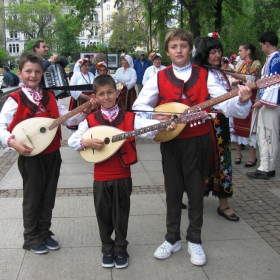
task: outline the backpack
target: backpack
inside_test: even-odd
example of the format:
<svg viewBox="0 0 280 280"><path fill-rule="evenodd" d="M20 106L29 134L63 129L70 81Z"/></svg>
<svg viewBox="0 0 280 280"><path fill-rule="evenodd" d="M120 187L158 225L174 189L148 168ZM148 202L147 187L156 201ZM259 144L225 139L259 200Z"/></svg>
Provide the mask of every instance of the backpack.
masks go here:
<svg viewBox="0 0 280 280"><path fill-rule="evenodd" d="M14 80L14 82L13 86L18 86L20 82L20 80L18 76L14 73L10 71L9 73L13 76Z"/></svg>

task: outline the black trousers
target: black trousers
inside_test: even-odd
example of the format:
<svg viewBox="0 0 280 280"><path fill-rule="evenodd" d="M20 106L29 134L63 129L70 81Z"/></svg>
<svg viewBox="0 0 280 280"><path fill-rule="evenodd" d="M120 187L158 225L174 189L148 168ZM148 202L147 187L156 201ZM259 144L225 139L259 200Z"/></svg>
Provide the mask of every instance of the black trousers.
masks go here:
<svg viewBox="0 0 280 280"><path fill-rule="evenodd" d="M58 181L60 173L61 159L60 151L58 150L49 154L41 154L31 157L25 157L20 155L18 159L18 167L23 180L23 205L24 241L23 249L29 249L32 247L37 247L42 243L44 238L54 235L50 230L51 225L52 213L55 204L55 200Z"/></svg>
<svg viewBox="0 0 280 280"><path fill-rule="evenodd" d="M203 222L203 205L205 182L206 172L208 168L210 153L210 148L211 142L209 133L203 136L181 139L174 139L170 141L161 143L162 160L165 183L167 210L166 224L167 232L165 237L168 242L172 244L180 240L181 206L183 194L185 191L187 194L189 203L188 208L189 228L188 226L186 239L193 243L201 244L201 230Z"/></svg>
<svg viewBox="0 0 280 280"><path fill-rule="evenodd" d="M130 206L130 197L132 190L132 179L127 177L126 179L122 179L102 182L94 181L93 191L95 208L99 229L100 236L102 243L102 253L105 255L109 255L114 254L114 256L128 256L127 249L128 242L126 239L127 235ZM115 232L115 238L113 241L112 236L114 230Z"/></svg>

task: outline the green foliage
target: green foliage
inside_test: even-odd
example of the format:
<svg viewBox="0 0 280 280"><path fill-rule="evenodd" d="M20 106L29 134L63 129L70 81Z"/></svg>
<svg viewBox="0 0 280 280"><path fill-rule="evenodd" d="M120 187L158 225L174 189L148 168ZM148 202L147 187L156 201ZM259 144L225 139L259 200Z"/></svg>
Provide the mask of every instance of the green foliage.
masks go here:
<svg viewBox="0 0 280 280"><path fill-rule="evenodd" d="M40 37L49 40L51 40L53 36L53 25L54 19L58 17L61 12L60 6L55 3L51 4L46 0L22 0L19 2L9 2L7 7L9 12L6 17L5 20L6 27L10 30L25 33L27 37L31 38L36 38Z"/></svg>
<svg viewBox="0 0 280 280"><path fill-rule="evenodd" d="M133 1L126 1L131 4L119 9L118 13L113 14L112 19L109 26L111 30L113 30L112 36L110 38L109 47L111 51L116 52L120 52L133 53L136 47L142 47L148 44L148 35L147 27L145 24L144 17L142 14L142 7ZM134 5L131 3L134 2Z"/></svg>
<svg viewBox="0 0 280 280"><path fill-rule="evenodd" d="M78 52L80 48L80 45L77 38L79 31L76 24L77 19L75 18L73 19L69 17L68 17L61 16L57 18L55 25L56 34L58 39L57 42L57 50L59 54L66 57L70 55L74 52Z"/></svg>
<svg viewBox="0 0 280 280"><path fill-rule="evenodd" d="M0 61L3 61L7 59L8 54L5 50L4 48L0 47Z"/></svg>

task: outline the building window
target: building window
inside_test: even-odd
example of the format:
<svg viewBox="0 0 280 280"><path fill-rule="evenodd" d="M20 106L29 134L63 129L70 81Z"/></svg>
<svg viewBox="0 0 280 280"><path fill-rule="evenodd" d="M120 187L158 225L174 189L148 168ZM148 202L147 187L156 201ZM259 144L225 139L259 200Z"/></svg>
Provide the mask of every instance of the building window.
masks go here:
<svg viewBox="0 0 280 280"><path fill-rule="evenodd" d="M84 37L85 33L84 30L80 32L80 37Z"/></svg>
<svg viewBox="0 0 280 280"><path fill-rule="evenodd" d="M12 39L14 39L12 38L17 39L18 35L17 37L17 32L10 31L10 38Z"/></svg>
<svg viewBox="0 0 280 280"><path fill-rule="evenodd" d="M19 44L16 44L16 50L18 54L19 52Z"/></svg>
<svg viewBox="0 0 280 280"><path fill-rule="evenodd" d="M110 11L110 4L107 4L106 6L106 10L109 11Z"/></svg>
<svg viewBox="0 0 280 280"><path fill-rule="evenodd" d="M110 22L110 15L107 15L106 18L107 22Z"/></svg>
<svg viewBox="0 0 280 280"><path fill-rule="evenodd" d="M84 47L85 47L85 42L81 42L81 46Z"/></svg>

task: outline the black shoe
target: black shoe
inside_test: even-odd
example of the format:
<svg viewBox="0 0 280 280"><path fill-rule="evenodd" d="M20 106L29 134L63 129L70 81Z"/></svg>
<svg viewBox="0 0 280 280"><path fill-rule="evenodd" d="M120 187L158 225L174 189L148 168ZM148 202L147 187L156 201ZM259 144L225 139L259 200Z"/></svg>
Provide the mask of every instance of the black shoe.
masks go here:
<svg viewBox="0 0 280 280"><path fill-rule="evenodd" d="M119 269L126 268L128 265L128 257L124 256L124 257L117 256L115 259L115 267Z"/></svg>
<svg viewBox="0 0 280 280"><path fill-rule="evenodd" d="M246 172L246 174L249 178L256 179L261 179L268 180L269 178L269 172L259 171L261 170L257 170L254 172Z"/></svg>
<svg viewBox="0 0 280 280"><path fill-rule="evenodd" d="M48 253L48 248L44 245L46 244L42 244L38 247L31 247L30 251L36 254L44 254Z"/></svg>
<svg viewBox="0 0 280 280"><path fill-rule="evenodd" d="M251 167L255 166L257 162L257 157L254 162L249 161L243 166L246 167ZM249 164L248 165L248 163L249 163Z"/></svg>
<svg viewBox="0 0 280 280"><path fill-rule="evenodd" d="M268 172L268 177L275 177L275 170L271 171Z"/></svg>
<svg viewBox="0 0 280 280"><path fill-rule="evenodd" d="M48 237L44 239L44 242L47 248L51 250L58 250L60 247L57 241L55 240L51 237Z"/></svg>
<svg viewBox="0 0 280 280"><path fill-rule="evenodd" d="M111 268L115 266L114 257L112 253L111 255L107 256L103 255L102 262L102 267L107 268Z"/></svg>
<svg viewBox="0 0 280 280"><path fill-rule="evenodd" d="M239 219L239 218L235 213L228 215L224 213L227 210L231 208L228 207L222 210L221 210L219 206L217 209L218 214L221 216L222 216L228 220L233 221L238 221Z"/></svg>
<svg viewBox="0 0 280 280"><path fill-rule="evenodd" d="M181 209L187 209L187 208L186 204L182 203L181 205Z"/></svg>

